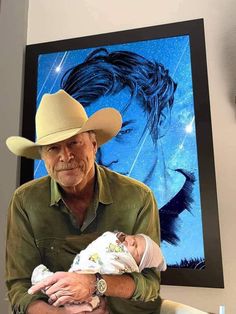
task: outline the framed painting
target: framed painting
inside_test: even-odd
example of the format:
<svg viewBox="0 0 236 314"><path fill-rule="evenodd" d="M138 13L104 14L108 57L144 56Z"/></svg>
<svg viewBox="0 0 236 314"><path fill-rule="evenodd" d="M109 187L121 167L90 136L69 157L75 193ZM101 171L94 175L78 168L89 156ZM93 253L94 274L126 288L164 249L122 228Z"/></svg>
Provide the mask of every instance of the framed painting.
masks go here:
<svg viewBox="0 0 236 314"><path fill-rule="evenodd" d="M120 111L123 117L122 128L116 137L101 147L97 155L97 162L113 170L141 181L148 185L154 192L158 205L161 227L161 246L168 265L167 271L162 274L162 284L210 287L223 287L223 276L216 189L208 85L203 19L182 22L65 40L31 45L26 47L25 77L22 136L35 140L34 116L43 94L50 93L63 89L79 101L84 107L89 117L95 111L103 107L114 107ZM21 158L21 183L47 174L42 160L33 161Z"/></svg>

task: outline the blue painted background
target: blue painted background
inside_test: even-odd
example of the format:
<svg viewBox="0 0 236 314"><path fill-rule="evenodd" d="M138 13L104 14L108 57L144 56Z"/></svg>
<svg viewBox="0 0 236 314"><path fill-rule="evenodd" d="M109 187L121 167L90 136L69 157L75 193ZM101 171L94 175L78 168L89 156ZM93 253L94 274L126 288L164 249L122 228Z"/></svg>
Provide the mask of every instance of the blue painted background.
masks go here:
<svg viewBox="0 0 236 314"><path fill-rule="evenodd" d="M194 201L191 207L191 212L185 211L180 215L178 236L180 237L179 245L175 246L166 243L162 243L162 248L168 264L180 263L181 260L198 258L204 260L204 252L199 185L198 160L196 143L195 120L192 81L190 47L189 36L179 36L175 37L108 46L104 47L110 52L118 50L126 50L138 53L148 59L162 63L169 72L170 75L178 85L175 95L174 105L172 111L171 124L168 133L161 139L166 166L171 169L183 168L194 173L196 180L194 187L193 195ZM55 93L60 87L60 81L63 74L66 70L79 63L83 62L86 57L94 48L76 50L40 55L38 60L37 107L44 93ZM45 175L46 172L42 161L35 161L35 165L34 174L35 178ZM162 196L155 192L157 202ZM145 164L140 163L139 167L145 167Z"/></svg>

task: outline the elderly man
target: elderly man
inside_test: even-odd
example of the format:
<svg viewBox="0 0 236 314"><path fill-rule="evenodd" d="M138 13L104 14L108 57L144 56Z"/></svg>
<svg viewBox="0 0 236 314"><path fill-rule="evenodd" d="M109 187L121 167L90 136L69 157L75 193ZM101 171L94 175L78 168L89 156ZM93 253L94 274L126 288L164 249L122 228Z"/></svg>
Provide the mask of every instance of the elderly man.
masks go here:
<svg viewBox="0 0 236 314"><path fill-rule="evenodd" d="M157 207L151 190L143 184L100 166L95 161L96 149L117 134L121 126L121 117L118 111L112 108L101 109L88 118L82 106L64 91L60 90L55 94L43 96L36 117L37 142L33 142L21 137L10 137L7 141L8 148L16 155L34 159L43 159L49 175L27 183L17 189L10 204L8 219L6 270L6 282L8 289L8 294L14 313L40 314L45 313L73 313L73 305L63 307L64 304L89 300L94 294L107 297L107 306L103 300L99 308L92 312L96 314L112 313L117 314L148 313L159 313L161 300L159 296L159 273L154 269L145 269L140 273L117 275L102 275L70 273L64 271L70 267L75 255L83 249L99 235L106 231L118 230L128 234L145 233L159 244L159 221ZM41 262L57 274L28 290L31 286L30 278L33 269ZM45 288L48 298L39 291Z"/></svg>

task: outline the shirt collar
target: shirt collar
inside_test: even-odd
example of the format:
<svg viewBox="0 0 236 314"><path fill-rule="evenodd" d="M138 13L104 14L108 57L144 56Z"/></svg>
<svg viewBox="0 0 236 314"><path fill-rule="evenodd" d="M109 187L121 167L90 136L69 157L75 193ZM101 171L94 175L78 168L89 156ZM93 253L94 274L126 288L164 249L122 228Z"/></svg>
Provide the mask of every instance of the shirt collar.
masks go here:
<svg viewBox="0 0 236 314"><path fill-rule="evenodd" d="M51 178L50 186L51 192L51 199L50 206L56 205L57 207L59 202L61 199L62 201L62 196L57 183L54 179Z"/></svg>
<svg viewBox="0 0 236 314"><path fill-rule="evenodd" d="M103 167L98 165L99 164L95 163L95 167L97 180L97 184L96 185L98 189L98 202L105 204L111 204L113 201L109 184L107 176L105 171ZM58 206L59 201L62 200L62 196L59 187L57 183L54 179L51 178L50 188L51 190L51 199L50 206L54 205Z"/></svg>

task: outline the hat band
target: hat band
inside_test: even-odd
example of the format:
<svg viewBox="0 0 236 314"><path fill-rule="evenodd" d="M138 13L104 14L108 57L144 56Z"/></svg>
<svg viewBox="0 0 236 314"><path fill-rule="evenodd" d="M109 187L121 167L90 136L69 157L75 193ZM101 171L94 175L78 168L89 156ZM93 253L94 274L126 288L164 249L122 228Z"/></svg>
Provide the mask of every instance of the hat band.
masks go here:
<svg viewBox="0 0 236 314"><path fill-rule="evenodd" d="M38 145L47 145L55 143L69 138L79 133L82 128L78 128L72 128L65 130L65 129L60 131L54 132L50 134L48 134L38 139L37 140L35 144Z"/></svg>

